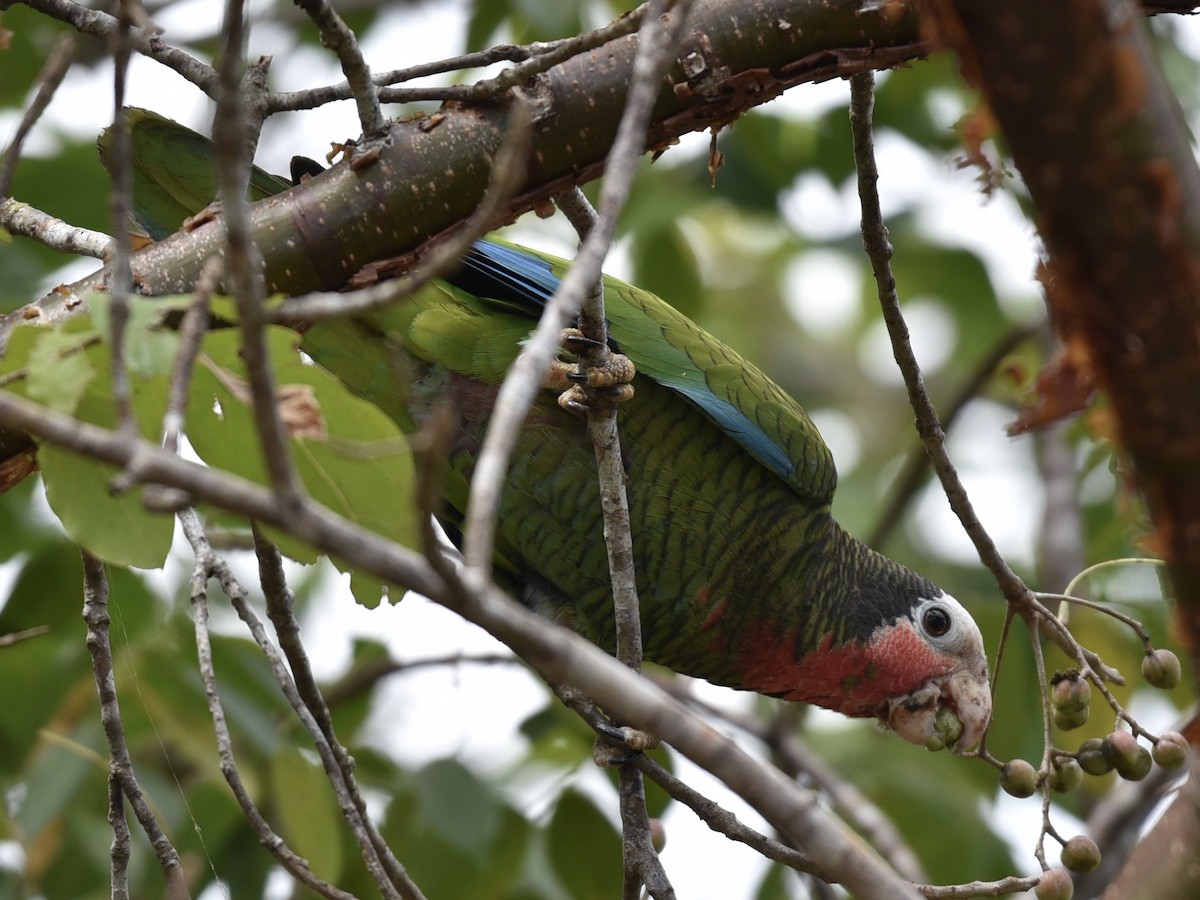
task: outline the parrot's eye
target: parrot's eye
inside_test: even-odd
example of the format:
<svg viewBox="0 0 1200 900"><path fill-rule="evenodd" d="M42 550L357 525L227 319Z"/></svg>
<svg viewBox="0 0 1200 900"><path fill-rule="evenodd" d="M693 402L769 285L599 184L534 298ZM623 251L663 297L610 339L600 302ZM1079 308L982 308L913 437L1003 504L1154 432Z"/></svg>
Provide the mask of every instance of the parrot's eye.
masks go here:
<svg viewBox="0 0 1200 900"><path fill-rule="evenodd" d="M940 606L931 606L922 614L922 626L929 635L936 638L946 635L952 627L952 619L948 611Z"/></svg>

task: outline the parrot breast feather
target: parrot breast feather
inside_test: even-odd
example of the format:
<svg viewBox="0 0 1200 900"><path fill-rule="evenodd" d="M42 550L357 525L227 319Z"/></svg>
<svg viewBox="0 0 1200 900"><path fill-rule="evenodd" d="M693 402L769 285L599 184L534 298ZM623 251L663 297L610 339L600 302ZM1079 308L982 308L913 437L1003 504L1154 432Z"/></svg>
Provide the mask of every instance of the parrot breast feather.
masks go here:
<svg viewBox="0 0 1200 900"><path fill-rule="evenodd" d="M605 278L605 303L612 347L630 358L639 372L686 398L754 458L785 481L796 493L814 506L829 504L836 486L836 470L830 452L806 412L757 368L654 295L612 278ZM526 315L536 317L558 285L567 261L489 239L477 242L464 260L464 269L449 280L475 296L493 299L509 308L523 307Z"/></svg>

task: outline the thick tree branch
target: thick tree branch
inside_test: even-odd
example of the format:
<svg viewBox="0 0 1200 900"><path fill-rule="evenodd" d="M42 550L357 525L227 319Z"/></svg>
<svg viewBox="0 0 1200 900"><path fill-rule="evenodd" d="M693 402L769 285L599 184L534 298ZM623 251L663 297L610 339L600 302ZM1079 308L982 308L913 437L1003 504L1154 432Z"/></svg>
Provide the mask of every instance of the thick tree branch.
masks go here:
<svg viewBox="0 0 1200 900"><path fill-rule="evenodd" d="M424 242L456 226L476 208L487 183L491 159L506 133L509 114L506 104L493 103L476 106L450 105L435 116L406 119L391 125L385 141L356 148L348 160L278 196L251 205L248 228L263 258L266 289L290 294L342 287L367 263L410 252ZM723 126L794 85L897 63L923 53L912 10L865 8L856 0L769 0L732 5L724 0L697 0L679 51L659 90L644 148L661 150L683 133ZM631 34L566 60L538 77L524 92L535 109L535 130L526 183L501 214L506 221L601 173L623 110L638 39ZM146 248L135 256L135 278L142 292L154 295L190 291L205 260L225 246L225 222L219 219ZM52 321L68 315L82 297L104 280L102 272L38 302L41 313ZM409 268L412 260L403 256L393 266L373 265L361 274L362 283ZM20 318L19 312L0 321L0 345Z"/></svg>

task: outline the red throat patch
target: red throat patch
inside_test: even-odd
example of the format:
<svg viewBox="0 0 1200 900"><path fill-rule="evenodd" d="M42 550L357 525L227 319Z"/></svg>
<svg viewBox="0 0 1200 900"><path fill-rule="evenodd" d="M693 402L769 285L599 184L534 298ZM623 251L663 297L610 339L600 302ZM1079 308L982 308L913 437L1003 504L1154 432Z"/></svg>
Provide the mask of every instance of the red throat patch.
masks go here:
<svg viewBox="0 0 1200 900"><path fill-rule="evenodd" d="M798 661L793 654L797 631L781 634L762 624L752 625L742 642L741 666L744 688L781 697L788 700L808 702L854 717L874 717L881 705L890 698L907 694L931 679L947 674L958 665L958 660L937 653L917 632L908 618L876 629L866 645L853 641L834 646L832 634L825 634L817 648Z"/></svg>

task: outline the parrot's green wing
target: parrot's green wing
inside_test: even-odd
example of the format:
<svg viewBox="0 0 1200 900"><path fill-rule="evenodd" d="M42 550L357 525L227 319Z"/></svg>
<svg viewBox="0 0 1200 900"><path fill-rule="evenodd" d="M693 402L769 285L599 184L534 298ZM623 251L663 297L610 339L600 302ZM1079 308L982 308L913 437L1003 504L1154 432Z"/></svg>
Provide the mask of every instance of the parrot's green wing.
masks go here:
<svg viewBox="0 0 1200 900"><path fill-rule="evenodd" d="M638 372L686 397L759 462L780 476L802 497L814 505L828 505L836 487L836 469L830 452L805 410L758 369L656 296L612 278L606 278L605 306L614 348L631 358ZM489 298L502 318L496 337L511 331L514 312L536 317L569 263L560 259L490 238L477 242L466 257L464 269L449 280L472 296ZM428 347L430 359L447 364L447 343L461 347L477 345L443 341L439 347ZM472 358L472 371L453 365L448 367L477 378L485 377L479 358ZM504 354L494 353L488 356L504 363ZM493 380L503 372L492 372Z"/></svg>
<svg viewBox="0 0 1200 900"><path fill-rule="evenodd" d="M818 506L829 504L836 486L836 471L830 452L804 410L758 369L654 295L609 277L606 281L606 310L614 346L633 360L638 372L686 397L758 461L787 482L805 501ZM497 383L517 353L519 341L556 287L568 261L492 239L478 242L468 254L463 269L450 279L453 285L432 285L414 301L378 315L375 324L383 333L403 333L406 348L427 360L483 381ZM204 208L215 197L212 144L208 139L168 119L143 109L128 109L134 177L134 219L152 238L159 239L177 230L184 219ZM405 418L391 368L352 346L339 346L350 338L343 327L318 327L305 343L323 348L325 356L339 356L353 372L356 356L361 370L354 388L397 418ZM251 199L260 199L289 188L290 182L254 168L251 180ZM111 128L98 141L101 159L109 167Z"/></svg>
<svg viewBox="0 0 1200 900"><path fill-rule="evenodd" d="M171 120L145 109L127 108L126 114L129 127L133 182L134 220L153 240L160 240L178 230L185 219L205 208L216 196L213 145L207 138ZM287 189L291 186L288 181L254 167L251 174L250 200L259 200ZM111 173L113 132L111 126L100 135L97 145L102 163Z"/></svg>

